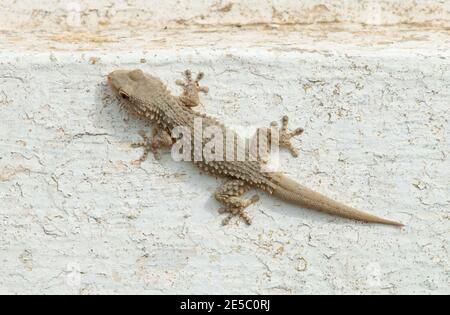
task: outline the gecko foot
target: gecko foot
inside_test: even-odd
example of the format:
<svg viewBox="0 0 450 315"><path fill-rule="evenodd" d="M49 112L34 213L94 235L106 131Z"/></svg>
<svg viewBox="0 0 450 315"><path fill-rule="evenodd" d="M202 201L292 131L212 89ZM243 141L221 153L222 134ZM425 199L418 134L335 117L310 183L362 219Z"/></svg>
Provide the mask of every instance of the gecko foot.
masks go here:
<svg viewBox="0 0 450 315"><path fill-rule="evenodd" d="M252 204L260 200L258 195L254 195L249 199L241 199L238 206L233 206L223 207L218 210L218 212L222 214L224 213L228 213L227 217L225 217L222 221L222 225L227 225L235 215L241 218L248 226L252 223L251 219L245 211L245 208Z"/></svg>
<svg viewBox="0 0 450 315"><path fill-rule="evenodd" d="M228 181L221 187L215 192L215 198L225 206L219 209L219 213L228 213L227 217L222 220L222 225L227 225L234 216L236 216L244 220L247 225L251 225L251 219L245 211L245 208L255 203L259 200L259 196L255 195L248 199L240 198L250 188L244 181L238 180L233 179Z"/></svg>
<svg viewBox="0 0 450 315"><path fill-rule="evenodd" d="M168 133L159 129L155 127L153 130L151 139L147 136L145 132L141 130L138 134L142 137L142 141L137 142L130 145L134 148L143 148L143 152L140 158L134 161L135 164L139 164L146 160L150 152L153 153L155 159L158 160L160 159L160 154L158 149L163 148L170 147L173 143L172 139Z"/></svg>
<svg viewBox="0 0 450 315"><path fill-rule="evenodd" d="M305 130L302 128L298 128L292 131L289 131L288 128L289 119L288 116L283 116L282 120L282 124L281 128L279 132L279 143L280 147L282 147L286 148L291 152L292 156L297 157L299 154L298 150L295 148L291 142L292 138L302 134ZM272 127L276 127L279 125L275 122L272 122L271 125Z"/></svg>
<svg viewBox="0 0 450 315"><path fill-rule="evenodd" d="M205 76L202 72L199 72L195 80L192 79L192 74L190 70L185 70L184 73L185 80L177 80L175 83L183 88L182 94L179 99L185 106L190 107L194 107L200 105L199 92L205 93L205 95L209 91L208 87L199 85L199 81Z"/></svg>
<svg viewBox="0 0 450 315"><path fill-rule="evenodd" d="M133 161L133 163L137 164L141 163L147 159L149 153L152 152L154 155L156 160L160 158L159 154L155 148L152 141L150 139L145 133L144 131L140 131L139 134L142 137L142 141L136 142L137 143L133 143L130 145L134 148L143 148L143 152L141 156L138 160Z"/></svg>

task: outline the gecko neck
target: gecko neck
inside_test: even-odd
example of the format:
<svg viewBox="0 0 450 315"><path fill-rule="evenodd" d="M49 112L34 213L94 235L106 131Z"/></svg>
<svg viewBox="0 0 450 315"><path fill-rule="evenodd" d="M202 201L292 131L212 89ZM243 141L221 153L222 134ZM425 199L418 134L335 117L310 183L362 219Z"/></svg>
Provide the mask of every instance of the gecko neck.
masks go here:
<svg viewBox="0 0 450 315"><path fill-rule="evenodd" d="M151 122L168 131L170 131L176 127L181 126L185 126L190 129L194 127L193 121L198 115L189 108L182 105L174 98L166 98L162 103L160 99L158 102L148 101L143 101L136 99L133 102L135 106L133 106L134 112L140 117L144 117Z"/></svg>

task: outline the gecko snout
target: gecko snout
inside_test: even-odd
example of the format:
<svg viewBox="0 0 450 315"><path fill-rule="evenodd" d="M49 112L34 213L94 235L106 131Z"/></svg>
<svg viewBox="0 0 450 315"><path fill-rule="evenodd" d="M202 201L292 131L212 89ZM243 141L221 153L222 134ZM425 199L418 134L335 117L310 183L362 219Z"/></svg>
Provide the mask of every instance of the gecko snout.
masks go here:
<svg viewBox="0 0 450 315"><path fill-rule="evenodd" d="M112 72L107 75L107 79L108 83L112 83L111 82L113 78L113 72Z"/></svg>
<svg viewBox="0 0 450 315"><path fill-rule="evenodd" d="M110 87L114 88L112 89L117 89L117 82L115 73L114 71L110 73L107 76L107 81Z"/></svg>

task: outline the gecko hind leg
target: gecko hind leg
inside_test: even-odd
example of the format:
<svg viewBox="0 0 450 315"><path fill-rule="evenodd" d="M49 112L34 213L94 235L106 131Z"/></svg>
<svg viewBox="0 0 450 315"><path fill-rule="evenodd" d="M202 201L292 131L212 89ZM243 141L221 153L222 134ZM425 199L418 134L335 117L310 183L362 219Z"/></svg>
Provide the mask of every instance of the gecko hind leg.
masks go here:
<svg viewBox="0 0 450 315"><path fill-rule="evenodd" d="M304 128L298 128L292 131L289 131L288 128L289 119L287 115L286 115L282 117L282 125L280 130L279 131L279 143L280 147L282 147L286 148L291 152L292 156L297 157L299 154L298 149L294 147L291 141L292 138L300 135L304 132ZM277 122L272 122L271 125L272 127L276 127L278 126Z"/></svg>
<svg viewBox="0 0 450 315"><path fill-rule="evenodd" d="M241 180L231 179L233 180L229 180L216 190L215 195L216 200L224 204L224 207L219 209L219 213L228 213L228 215L222 222L223 225L227 225L234 216L242 218L247 225L251 225L251 219L245 211L245 208L254 203L256 203L259 199L258 195L254 195L248 199L240 198L244 193L251 189L251 187Z"/></svg>
<svg viewBox="0 0 450 315"><path fill-rule="evenodd" d="M132 148L138 148L142 147L144 151L140 158L134 162L139 164L146 160L150 152L153 153L156 160L160 160L160 155L157 149L168 148L173 144L173 140L169 134L165 131L158 128L159 127L154 127L152 133L151 140L144 131L140 131L139 134L142 138L142 141L137 142L132 144Z"/></svg>
<svg viewBox="0 0 450 315"><path fill-rule="evenodd" d="M205 76L202 72L199 72L195 80L192 79L192 74L190 70L185 70L184 73L185 80L177 80L175 83L183 88L183 91L179 99L185 106L190 107L197 107L200 103L199 92L205 93L205 95L209 91L208 87L199 85L199 81Z"/></svg>

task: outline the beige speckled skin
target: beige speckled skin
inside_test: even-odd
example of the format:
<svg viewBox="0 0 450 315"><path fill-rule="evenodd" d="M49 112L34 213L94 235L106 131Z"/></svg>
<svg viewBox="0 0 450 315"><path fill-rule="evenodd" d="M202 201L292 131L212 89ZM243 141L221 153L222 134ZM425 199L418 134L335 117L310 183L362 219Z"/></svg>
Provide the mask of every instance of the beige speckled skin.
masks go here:
<svg viewBox="0 0 450 315"><path fill-rule="evenodd" d="M347 218L368 222L402 226L400 223L377 217L342 204L309 189L293 181L278 173L269 173L261 171L264 164L261 160L253 161L198 161L194 161L194 148L191 153L194 164L207 173L228 178L227 182L215 192L216 199L225 205L220 212L229 213L222 223L227 224L232 217L236 215L240 216L248 225L252 222L244 211L246 207L258 200L258 196L255 195L249 199L240 198L244 193L253 188L257 188L287 201L304 207ZM200 87L198 82L204 76L200 73L196 80L192 79L190 71L185 71L185 81L177 81L176 83L184 88L181 97L173 96L159 79L144 73L140 70L118 70L108 74L108 82L112 89L122 100L123 105L132 113L155 124L159 134L170 135L172 129L178 126L186 126L194 134L194 118L202 118L203 129L210 126L216 126L225 131L225 126L217 120L191 109L199 104L199 92L207 92L207 87ZM282 127L280 131L280 146L288 148L295 157L297 153L289 139L302 133L302 129L297 129L292 132L287 131L288 118L284 117ZM155 152L159 145L154 138L152 144L141 143L146 149L143 158L145 158L149 149ZM233 131L231 135L238 137Z"/></svg>

